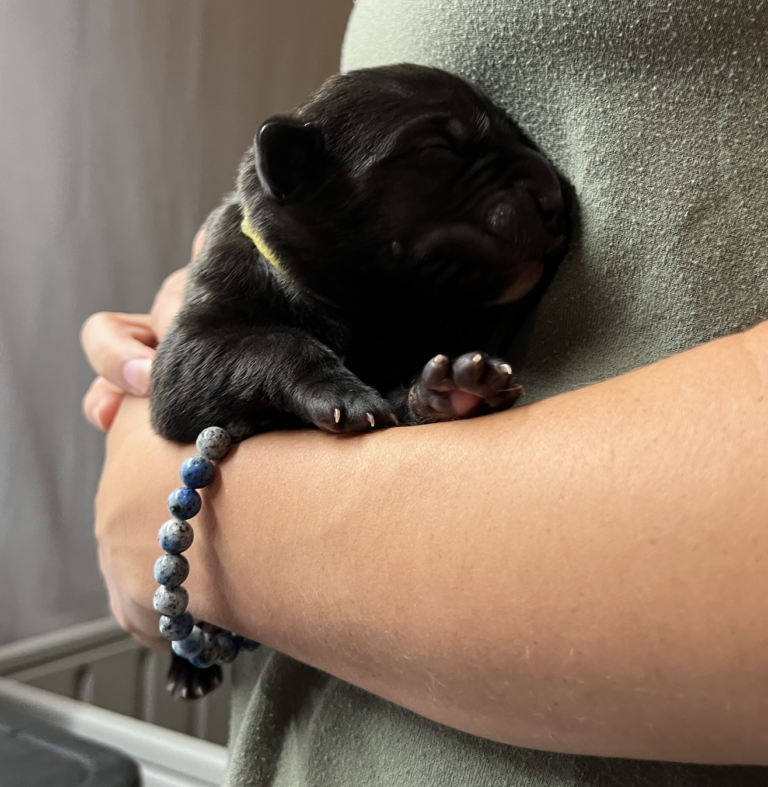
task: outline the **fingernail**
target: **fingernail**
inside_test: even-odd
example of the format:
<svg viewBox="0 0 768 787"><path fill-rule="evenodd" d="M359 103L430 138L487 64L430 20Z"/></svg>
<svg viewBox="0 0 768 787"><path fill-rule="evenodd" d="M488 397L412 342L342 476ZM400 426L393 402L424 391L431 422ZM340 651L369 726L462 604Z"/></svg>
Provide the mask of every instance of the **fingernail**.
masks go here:
<svg viewBox="0 0 768 787"><path fill-rule="evenodd" d="M128 391L135 395L142 396L147 394L149 390L151 359L147 358L129 360L125 363L122 370L122 375Z"/></svg>
<svg viewBox="0 0 768 787"><path fill-rule="evenodd" d="M96 405L91 411L90 423L103 431L107 431L107 425L104 418L104 407L101 405Z"/></svg>

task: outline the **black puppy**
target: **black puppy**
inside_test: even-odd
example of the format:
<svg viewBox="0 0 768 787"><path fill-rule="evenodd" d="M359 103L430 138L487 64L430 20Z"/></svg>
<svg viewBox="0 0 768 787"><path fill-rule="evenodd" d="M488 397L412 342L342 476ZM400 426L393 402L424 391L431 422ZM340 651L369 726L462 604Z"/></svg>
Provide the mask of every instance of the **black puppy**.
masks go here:
<svg viewBox="0 0 768 787"><path fill-rule="evenodd" d="M514 322L534 303L566 249L566 212L561 179L502 111L464 80L439 70L411 64L356 71L332 77L295 112L266 121L240 166L236 193L207 219L205 247L191 267L183 308L157 352L152 373L151 409L154 428L167 439L190 443L207 426L220 425L242 436L267 430L312 424L329 432L349 432L473 416L509 408L521 393L508 364L483 352L494 328L512 307ZM174 664L176 691L197 696L219 680L215 670L202 678L180 660Z"/></svg>

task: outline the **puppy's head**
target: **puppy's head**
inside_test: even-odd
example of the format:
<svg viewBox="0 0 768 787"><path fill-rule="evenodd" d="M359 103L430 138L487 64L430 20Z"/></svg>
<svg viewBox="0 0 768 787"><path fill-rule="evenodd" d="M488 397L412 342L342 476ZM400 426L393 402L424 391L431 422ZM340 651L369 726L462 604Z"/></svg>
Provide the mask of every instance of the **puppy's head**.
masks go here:
<svg viewBox="0 0 768 787"><path fill-rule="evenodd" d="M561 256L565 242L565 212L561 182L549 163L531 146L507 116L462 79L436 69L411 64L356 71L332 77L293 114L273 117L263 125L241 166L238 187L252 225L287 275L311 292L343 308L371 308L394 297L443 305L483 306L518 299L534 288L547 263Z"/></svg>

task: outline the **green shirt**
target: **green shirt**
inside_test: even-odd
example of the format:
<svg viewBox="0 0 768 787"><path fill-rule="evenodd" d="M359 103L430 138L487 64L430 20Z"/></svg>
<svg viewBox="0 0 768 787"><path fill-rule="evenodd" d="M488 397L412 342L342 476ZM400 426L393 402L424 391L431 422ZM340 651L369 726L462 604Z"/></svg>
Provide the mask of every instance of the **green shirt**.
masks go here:
<svg viewBox="0 0 768 787"><path fill-rule="evenodd" d="M768 77L768 4L759 0L636 0L357 0L344 45L343 69L407 61L438 66L469 78L508 111L576 189L572 248L536 312L507 353L531 401L600 381L768 319ZM768 785L768 770L703 767L549 754L493 743L444 727L265 648L237 661L229 785L276 785L284 787L472 787L594 785L668 787Z"/></svg>

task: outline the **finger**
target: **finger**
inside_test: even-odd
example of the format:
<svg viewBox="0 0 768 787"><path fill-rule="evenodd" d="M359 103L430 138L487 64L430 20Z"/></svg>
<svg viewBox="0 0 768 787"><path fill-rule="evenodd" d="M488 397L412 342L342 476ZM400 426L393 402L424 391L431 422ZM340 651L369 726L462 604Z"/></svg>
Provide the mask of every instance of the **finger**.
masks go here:
<svg viewBox="0 0 768 787"><path fill-rule="evenodd" d="M182 268L169 275L164 281L155 298L150 314L150 325L158 340L162 340L182 305L184 292L187 276L187 268Z"/></svg>
<svg viewBox="0 0 768 787"><path fill-rule="evenodd" d="M92 316L85 322L81 331L81 342L89 362L96 373L124 391L141 396L147 395L149 388L149 374L151 362L154 357L157 340L148 315L112 313L102 312Z"/></svg>
<svg viewBox="0 0 768 787"><path fill-rule="evenodd" d="M89 423L102 431L108 431L125 395L122 390L102 377L97 377L90 386L83 399L82 406L84 416Z"/></svg>
<svg viewBox="0 0 768 787"><path fill-rule="evenodd" d="M107 582L110 601L110 607L113 615L123 630L129 634L144 647L157 652L168 652L171 644L159 634L158 625L158 615L154 611L140 607L130 600L121 600L119 595Z"/></svg>
<svg viewBox="0 0 768 787"><path fill-rule="evenodd" d="M164 281L154 300L150 315L150 325L160 341L164 336L182 305L184 292L187 276L187 268L182 268L169 275Z"/></svg>
<svg viewBox="0 0 768 787"><path fill-rule="evenodd" d="M182 305L188 271L186 267L174 272L165 279L154 301L150 314L152 327L159 340L162 340ZM202 250L206 236L205 228L200 228L193 239L190 261L194 261Z"/></svg>
<svg viewBox="0 0 768 787"><path fill-rule="evenodd" d="M204 227L201 227L196 234L193 240L191 255L191 261L194 261L201 251L205 241L206 235L206 231Z"/></svg>
<svg viewBox="0 0 768 787"><path fill-rule="evenodd" d="M170 650L170 643L162 637L150 637L142 633L136 632L131 632L131 636L144 647L156 653L168 653Z"/></svg>

